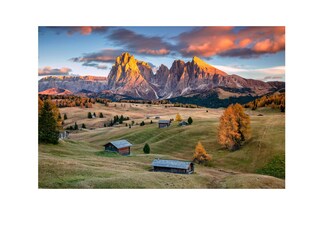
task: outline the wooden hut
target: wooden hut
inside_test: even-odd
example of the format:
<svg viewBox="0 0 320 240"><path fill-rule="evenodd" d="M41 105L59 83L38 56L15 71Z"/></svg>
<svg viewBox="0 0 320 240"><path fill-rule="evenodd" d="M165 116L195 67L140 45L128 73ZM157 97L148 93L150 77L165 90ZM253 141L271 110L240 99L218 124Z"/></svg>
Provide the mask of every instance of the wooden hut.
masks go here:
<svg viewBox="0 0 320 240"><path fill-rule="evenodd" d="M189 124L185 121L180 121L179 124L179 126L187 126Z"/></svg>
<svg viewBox="0 0 320 240"><path fill-rule="evenodd" d="M186 161L176 160L170 160L158 159L154 159L152 163L153 172L154 171L169 172L173 173L190 174L194 172L194 163Z"/></svg>
<svg viewBox="0 0 320 240"><path fill-rule="evenodd" d="M111 141L107 143L104 145L105 149L105 151L117 152L122 155L130 155L131 151L130 146L131 148L132 144L126 140L119 140L115 141Z"/></svg>
<svg viewBox="0 0 320 240"><path fill-rule="evenodd" d="M67 131L59 131L59 139L65 139L69 138L69 132Z"/></svg>
<svg viewBox="0 0 320 240"><path fill-rule="evenodd" d="M171 122L170 120L159 120L158 123L159 128L165 128L170 126Z"/></svg>

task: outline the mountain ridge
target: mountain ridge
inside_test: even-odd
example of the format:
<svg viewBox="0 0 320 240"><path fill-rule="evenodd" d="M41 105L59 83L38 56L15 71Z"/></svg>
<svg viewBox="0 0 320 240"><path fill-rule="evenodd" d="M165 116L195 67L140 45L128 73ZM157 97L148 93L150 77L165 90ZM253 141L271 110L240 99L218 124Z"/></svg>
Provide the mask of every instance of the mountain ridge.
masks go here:
<svg viewBox="0 0 320 240"><path fill-rule="evenodd" d="M218 95L222 92L229 92L225 95L236 96L260 96L285 88L285 83L276 81L266 82L259 80L247 79L237 75L230 75L223 71L212 66L196 56L193 57L191 61L184 62L183 60L174 60L170 68L169 68L162 63L154 74L152 68L147 62L135 59L135 57L127 52L118 56L107 77L91 76L48 76L39 80L39 84L38 91L41 92L47 89L54 88L66 89L74 93L86 91L97 93L107 90L112 93L139 99L147 99L147 100L176 98L193 94L203 94L214 91L220 88L225 89L217 91Z"/></svg>

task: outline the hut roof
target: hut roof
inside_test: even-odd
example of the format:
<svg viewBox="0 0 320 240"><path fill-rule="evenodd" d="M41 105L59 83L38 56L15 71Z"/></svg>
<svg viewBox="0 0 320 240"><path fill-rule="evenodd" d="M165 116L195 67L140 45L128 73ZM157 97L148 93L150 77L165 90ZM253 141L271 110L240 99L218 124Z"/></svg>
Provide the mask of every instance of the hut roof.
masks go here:
<svg viewBox="0 0 320 240"><path fill-rule="evenodd" d="M164 167L171 168L184 169L188 169L189 166L191 162L184 161L178 160L170 160L158 159L154 159L152 163L152 166L155 167Z"/></svg>
<svg viewBox="0 0 320 240"><path fill-rule="evenodd" d="M108 145L106 144L110 143L115 146L115 147L119 149L120 148L128 147L132 146L132 144L126 140L119 140L115 141L111 141L104 145Z"/></svg>
<svg viewBox="0 0 320 240"><path fill-rule="evenodd" d="M163 123L167 124L170 123L170 120L159 120L158 123Z"/></svg>

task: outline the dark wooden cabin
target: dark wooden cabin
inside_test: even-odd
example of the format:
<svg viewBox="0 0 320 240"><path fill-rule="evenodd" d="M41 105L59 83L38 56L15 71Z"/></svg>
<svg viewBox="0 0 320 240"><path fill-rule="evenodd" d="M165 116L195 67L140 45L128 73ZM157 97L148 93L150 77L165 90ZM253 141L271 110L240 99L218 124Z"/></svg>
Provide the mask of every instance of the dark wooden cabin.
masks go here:
<svg viewBox="0 0 320 240"><path fill-rule="evenodd" d="M190 174L194 172L194 163L186 161L176 160L170 160L158 159L154 159L152 163L153 171L167 172L176 173L186 174Z"/></svg>
<svg viewBox="0 0 320 240"><path fill-rule="evenodd" d="M185 121L180 121L179 124L179 126L187 126L189 124Z"/></svg>
<svg viewBox="0 0 320 240"><path fill-rule="evenodd" d="M116 140L118 141L113 141L109 142L104 145L105 149L105 151L117 152L122 155L130 155L131 151L130 148L132 145L131 143L126 140Z"/></svg>
<svg viewBox="0 0 320 240"><path fill-rule="evenodd" d="M170 126L171 122L170 120L159 120L158 123L159 128L165 128Z"/></svg>

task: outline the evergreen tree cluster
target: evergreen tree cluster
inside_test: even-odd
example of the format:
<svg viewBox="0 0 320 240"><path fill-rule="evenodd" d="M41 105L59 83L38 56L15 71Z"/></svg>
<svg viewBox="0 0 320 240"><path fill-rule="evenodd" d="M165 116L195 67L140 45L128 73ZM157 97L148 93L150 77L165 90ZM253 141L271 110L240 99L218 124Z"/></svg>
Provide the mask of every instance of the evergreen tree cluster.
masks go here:
<svg viewBox="0 0 320 240"><path fill-rule="evenodd" d="M129 117L125 117L122 115L118 116L120 115L116 115L112 118L114 119L109 122L109 126L112 126L117 123L121 124L125 121L129 120Z"/></svg>
<svg viewBox="0 0 320 240"><path fill-rule="evenodd" d="M38 139L39 143L43 143L47 144L49 143L56 144L58 143L59 135L59 130L62 129L61 124L62 124L60 112L53 102L49 99L47 99L43 101L39 98L38 115Z"/></svg>

